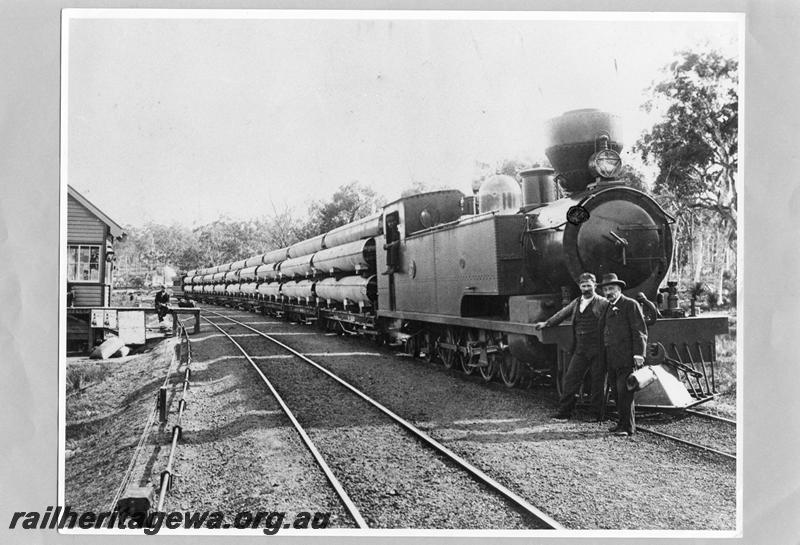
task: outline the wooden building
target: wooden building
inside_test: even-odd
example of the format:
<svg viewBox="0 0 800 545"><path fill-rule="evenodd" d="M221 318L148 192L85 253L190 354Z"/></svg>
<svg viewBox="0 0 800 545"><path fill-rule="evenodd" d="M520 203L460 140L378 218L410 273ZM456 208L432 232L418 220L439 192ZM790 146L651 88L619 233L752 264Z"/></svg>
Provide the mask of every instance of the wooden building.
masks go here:
<svg viewBox="0 0 800 545"><path fill-rule="evenodd" d="M72 187L68 185L67 222L67 292L72 292L71 307L101 307L110 305L110 299L113 270L114 243L125 235L122 228L92 203Z"/></svg>

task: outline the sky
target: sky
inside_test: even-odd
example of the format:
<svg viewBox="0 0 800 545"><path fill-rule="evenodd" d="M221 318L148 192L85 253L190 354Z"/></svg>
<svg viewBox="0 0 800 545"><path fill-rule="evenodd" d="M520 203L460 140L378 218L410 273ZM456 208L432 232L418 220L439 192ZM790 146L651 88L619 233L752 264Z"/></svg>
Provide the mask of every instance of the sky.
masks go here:
<svg viewBox="0 0 800 545"><path fill-rule="evenodd" d="M488 14L310 13L220 11L215 13L175 10L168 12L74 10L67 27L66 106L66 181L122 225L140 226L147 222L195 227L222 217L238 220L255 219L289 207L302 216L311 200L328 199L338 187L354 180L369 185L390 200L415 181L469 192L478 161L494 164L505 158L544 158L544 121L576 108L597 107L621 115L628 148L657 119L641 110L651 84L664 78L661 70L680 49L718 49L733 57L739 53L738 24L719 15L699 20L677 15L655 21L617 14L587 15Z"/></svg>

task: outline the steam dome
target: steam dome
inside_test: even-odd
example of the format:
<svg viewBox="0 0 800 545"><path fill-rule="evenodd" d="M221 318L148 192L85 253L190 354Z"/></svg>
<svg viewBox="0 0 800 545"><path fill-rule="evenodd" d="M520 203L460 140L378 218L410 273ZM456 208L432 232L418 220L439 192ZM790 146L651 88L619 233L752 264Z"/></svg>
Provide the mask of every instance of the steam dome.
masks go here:
<svg viewBox="0 0 800 545"><path fill-rule="evenodd" d="M522 198L520 186L513 177L506 175L494 175L488 179L482 184L478 193L479 211L482 213L496 211L501 214L513 214L517 213L522 205Z"/></svg>

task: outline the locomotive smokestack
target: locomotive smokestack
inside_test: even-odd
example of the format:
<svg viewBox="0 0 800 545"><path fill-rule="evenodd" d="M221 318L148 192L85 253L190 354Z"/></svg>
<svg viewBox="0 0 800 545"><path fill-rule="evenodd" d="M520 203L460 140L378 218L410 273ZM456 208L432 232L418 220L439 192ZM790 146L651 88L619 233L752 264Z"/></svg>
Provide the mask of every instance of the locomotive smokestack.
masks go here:
<svg viewBox="0 0 800 545"><path fill-rule="evenodd" d="M569 111L558 117L548 120L545 127L547 146L545 152L566 191L575 192L584 190L588 184L594 181L594 176L589 166L589 160L594 153L602 149L601 141L606 137L608 148L619 153L623 147L621 119L616 115L596 109L582 109Z"/></svg>

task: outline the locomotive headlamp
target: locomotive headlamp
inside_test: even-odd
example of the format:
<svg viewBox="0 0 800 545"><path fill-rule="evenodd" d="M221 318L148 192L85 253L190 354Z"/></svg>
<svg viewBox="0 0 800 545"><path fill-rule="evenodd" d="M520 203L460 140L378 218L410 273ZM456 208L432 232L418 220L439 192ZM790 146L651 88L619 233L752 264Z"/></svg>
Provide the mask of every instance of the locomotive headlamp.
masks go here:
<svg viewBox="0 0 800 545"><path fill-rule="evenodd" d="M611 149L605 149L595 153L590 157L588 167L597 176L604 178L612 178L616 176L621 168L622 162L618 153Z"/></svg>

